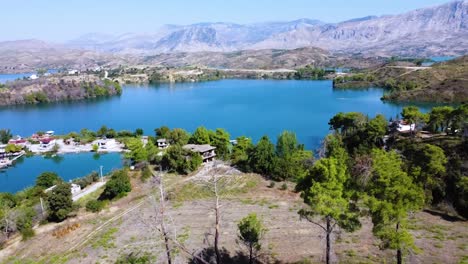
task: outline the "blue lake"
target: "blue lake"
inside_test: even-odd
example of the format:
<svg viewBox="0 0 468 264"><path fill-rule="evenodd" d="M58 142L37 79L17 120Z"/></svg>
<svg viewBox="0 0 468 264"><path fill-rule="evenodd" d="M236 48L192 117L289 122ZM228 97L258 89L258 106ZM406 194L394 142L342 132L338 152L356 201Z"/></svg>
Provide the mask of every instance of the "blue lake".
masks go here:
<svg viewBox="0 0 468 264"><path fill-rule="evenodd" d="M167 84L155 86L125 85L122 96L92 101L73 102L35 106L20 106L0 108L0 128L10 128L14 134L28 136L37 131L53 130L57 133L66 133L86 128L95 130L104 125L117 130L143 128L146 134L153 134L155 128L165 125L173 128L177 127L192 131L197 127L203 125L210 129L225 128L234 137L245 135L257 141L263 134L274 138L285 129L296 132L300 140L310 148L314 148L328 132L328 120L338 112L358 111L373 116L380 113L393 118L401 112L402 105L381 102L380 98L383 94L382 89L350 90L333 90L331 81L303 81L287 80L283 81L265 80L224 80L211 82ZM420 105L424 108L430 105Z"/></svg>
<svg viewBox="0 0 468 264"><path fill-rule="evenodd" d="M113 170L121 168L123 161L120 153L112 153L93 156L93 153L82 153L80 154L75 154L61 155L49 158L45 158L41 156L23 157L17 160L14 166L4 170L0 170L0 192L16 192L35 184L37 176L46 171L54 172L61 176L66 181L84 176L94 171L99 172L100 166L103 166L103 175Z"/></svg>
<svg viewBox="0 0 468 264"><path fill-rule="evenodd" d="M124 85L123 95L100 100L72 102L34 106L20 106L0 108L0 128L9 128L16 135L28 136L37 131L53 130L61 134L86 128L97 130L103 125L119 130L126 129L133 131L137 128L143 128L146 135L153 135L155 128L166 125L172 128L182 128L193 132L200 125L211 129L224 128L231 134L231 138L243 135L250 137L255 141L265 134L274 140L283 130L295 131L300 141L309 149L317 148L323 138L329 131L328 120L338 112L360 111L372 117L378 114L383 114L389 118L397 116L404 105L385 103L380 100L384 90L378 88L359 90L333 90L331 81L261 80L222 80L212 82L165 84L155 86L133 85ZM31 179L53 166L61 171L66 179L82 176L97 168L100 162L95 162L90 154L71 158L66 157L63 162L57 164L39 157L29 158L14 168L7 170L9 176L0 173L0 191L15 190L21 186L27 186L32 184L31 180L22 182L25 176ZM79 171L73 166L69 166L65 163L76 159L83 163L86 170ZM113 157L113 164L118 164L121 160L116 156L105 156L101 158ZM9 177L10 187L3 187L4 177ZM424 111L428 110L431 105L419 105Z"/></svg>
<svg viewBox="0 0 468 264"><path fill-rule="evenodd" d="M19 79L21 79L25 77L29 77L33 74L37 74L35 73L19 73L17 74L0 74L0 84L3 84L9 81L13 81ZM48 73L57 73L58 71L54 69L50 69L52 70L48 70Z"/></svg>

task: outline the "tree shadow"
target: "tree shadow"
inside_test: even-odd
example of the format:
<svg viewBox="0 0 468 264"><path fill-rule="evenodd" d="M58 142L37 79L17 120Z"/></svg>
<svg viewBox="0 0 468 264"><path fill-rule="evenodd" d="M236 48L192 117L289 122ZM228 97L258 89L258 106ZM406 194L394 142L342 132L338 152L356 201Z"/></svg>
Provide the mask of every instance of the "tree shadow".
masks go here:
<svg viewBox="0 0 468 264"><path fill-rule="evenodd" d="M226 264L248 264L249 262L249 257L245 254L243 252L237 251L236 254L235 254L231 256L230 252L227 249L223 248L220 251L221 259L221 263ZM216 256L215 252L214 247L208 247L197 253L197 257L201 258L202 259L211 264L215 264L216 262ZM191 258L188 263L191 264L201 264L203 263L196 258ZM258 263L256 262L254 261L254 263Z"/></svg>
<svg viewBox="0 0 468 264"><path fill-rule="evenodd" d="M423 211L432 215L437 216L438 216L444 220L451 222L465 221L467 220L462 218L462 217L450 215L446 213L429 209L424 209Z"/></svg>

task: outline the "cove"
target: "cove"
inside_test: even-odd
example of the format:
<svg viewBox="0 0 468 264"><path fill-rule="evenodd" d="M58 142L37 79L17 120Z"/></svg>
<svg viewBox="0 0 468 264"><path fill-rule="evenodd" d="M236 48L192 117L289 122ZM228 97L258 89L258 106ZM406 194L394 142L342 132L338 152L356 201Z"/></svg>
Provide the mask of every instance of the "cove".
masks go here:
<svg viewBox="0 0 468 264"><path fill-rule="evenodd" d="M172 128L182 128L193 132L200 125L211 129L224 128L230 133L232 138L245 135L256 141L263 135L269 135L273 140L284 130L294 131L300 140L309 149L315 149L323 138L329 131L328 120L338 112L360 111L372 117L380 113L388 118L397 116L405 104L384 103L380 100L384 90L376 88L361 90L333 90L331 81L263 80L222 80L209 82L165 84L152 86L144 85L125 85L122 96L93 101L71 102L30 106L17 106L0 108L0 128L10 128L13 134L27 136L37 131L53 130L57 133L62 134L87 128L96 130L103 125L119 130L126 129L133 131L137 128L143 128L146 135L153 135L155 128L166 125ZM432 105L420 105L424 111L429 109Z"/></svg>
<svg viewBox="0 0 468 264"><path fill-rule="evenodd" d="M123 160L121 154L117 153L113 153L97 155L93 153L81 153L79 154L73 154L59 155L54 157L46 158L41 156L23 157L17 160L14 166L0 171L0 192L9 192L14 193L23 189L34 185L36 179L41 173L46 171L55 172L66 181L82 177L94 171L99 172L100 166L103 166L103 175L113 170L120 169L123 165Z"/></svg>

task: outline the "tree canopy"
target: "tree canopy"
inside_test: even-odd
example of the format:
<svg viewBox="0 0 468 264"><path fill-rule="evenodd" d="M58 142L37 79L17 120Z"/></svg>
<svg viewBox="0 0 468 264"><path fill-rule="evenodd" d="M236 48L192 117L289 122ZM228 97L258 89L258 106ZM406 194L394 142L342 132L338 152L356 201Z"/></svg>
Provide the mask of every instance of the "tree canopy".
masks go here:
<svg viewBox="0 0 468 264"><path fill-rule="evenodd" d="M67 218L68 214L72 211L73 205L71 189L70 184L66 183L60 183L47 195L47 202L49 210L48 211L48 216L50 220L55 221L62 221Z"/></svg>
<svg viewBox="0 0 468 264"><path fill-rule="evenodd" d="M398 263L402 263L402 256L405 252L414 247L414 242L412 236L406 229L406 221L408 216L408 212L420 209L424 203L424 194L422 188L418 187L407 174L402 169L402 161L396 152L386 152L382 150L375 149L372 153L373 163L373 178L370 182L367 189L368 198L367 202L370 212L373 224L373 231L376 236L382 240L382 247L397 250L397 259Z"/></svg>
<svg viewBox="0 0 468 264"><path fill-rule="evenodd" d="M62 182L62 180L59 176L59 175L53 172L44 172L37 177L36 182L36 186L46 189L58 183Z"/></svg>

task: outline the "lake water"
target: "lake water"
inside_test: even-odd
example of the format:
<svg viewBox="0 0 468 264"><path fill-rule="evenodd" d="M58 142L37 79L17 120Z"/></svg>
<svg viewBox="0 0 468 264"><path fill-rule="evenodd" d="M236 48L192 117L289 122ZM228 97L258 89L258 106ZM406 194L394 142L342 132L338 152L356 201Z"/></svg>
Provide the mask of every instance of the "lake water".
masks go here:
<svg viewBox="0 0 468 264"><path fill-rule="evenodd" d="M99 172L100 166L103 166L103 174L122 167L122 162L121 154L115 153L104 154L95 156L93 153L81 153L79 154L74 154L62 155L49 158L45 158L41 156L23 157L17 160L14 166L4 170L0 170L0 192L16 192L30 186L33 186L38 175L46 171L54 172L61 176L66 181L84 176L94 171Z"/></svg>
<svg viewBox="0 0 468 264"><path fill-rule="evenodd" d="M230 132L232 138L243 135L251 137L255 140L266 134L274 138L285 129L296 132L300 140L310 148L314 148L328 132L328 120L338 112L358 111L373 116L379 113L384 114L388 117L393 117L401 112L402 105L383 103L380 98L384 92L380 89L354 90L333 90L331 81L303 81L287 80L283 81L265 80L224 80L211 82L168 84L155 86L125 85L122 96L92 101L85 101L35 106L21 106L0 108L0 128L10 128L14 134L27 136L37 131L53 130L61 134L86 128L96 130L103 125L119 130L123 129L134 130L142 127L146 134L153 134L155 128L165 125L173 128L177 127L192 131L197 127L203 125L210 129L223 128Z"/></svg>
<svg viewBox="0 0 468 264"><path fill-rule="evenodd" d="M33 74L37 74L35 73L19 73L17 74L0 74L0 84L3 84L9 81L13 81L18 79L22 79L25 77L29 77ZM47 71L47 72L53 74L53 73L57 73L58 71L54 69L52 69Z"/></svg>
<svg viewBox="0 0 468 264"><path fill-rule="evenodd" d="M382 89L350 90L333 90L331 81L261 80L223 80L212 82L165 84L155 86L133 85L125 85L122 96L92 101L72 102L34 106L20 106L0 108L0 128L9 128L16 135L28 136L37 131L53 130L61 134L86 128L97 130L103 125L119 130L126 129L133 131L137 128L143 128L146 135L153 135L155 128L166 125L172 128L180 127L192 132L201 125L211 129L224 128L231 134L231 138L243 135L250 137L255 141L265 134L274 140L283 130L295 131L300 141L309 149L316 149L323 138L329 131L328 120L338 112L360 111L372 117L380 113L392 118L400 113L403 105L382 102L380 99L383 94ZM29 158L14 168L7 170L9 187L3 187L5 175L0 174L0 191L15 190L20 186L27 186L32 184L31 180L44 171L53 168L61 171L66 179L82 176L98 167L101 162L94 161L91 155L67 157L59 164L39 157ZM73 161L84 164L83 169L76 174L78 165L67 165ZM112 164L120 163L119 158L105 155L101 159L113 159ZM16 179L27 179L27 184L19 184ZM430 105L420 105L426 111Z"/></svg>

